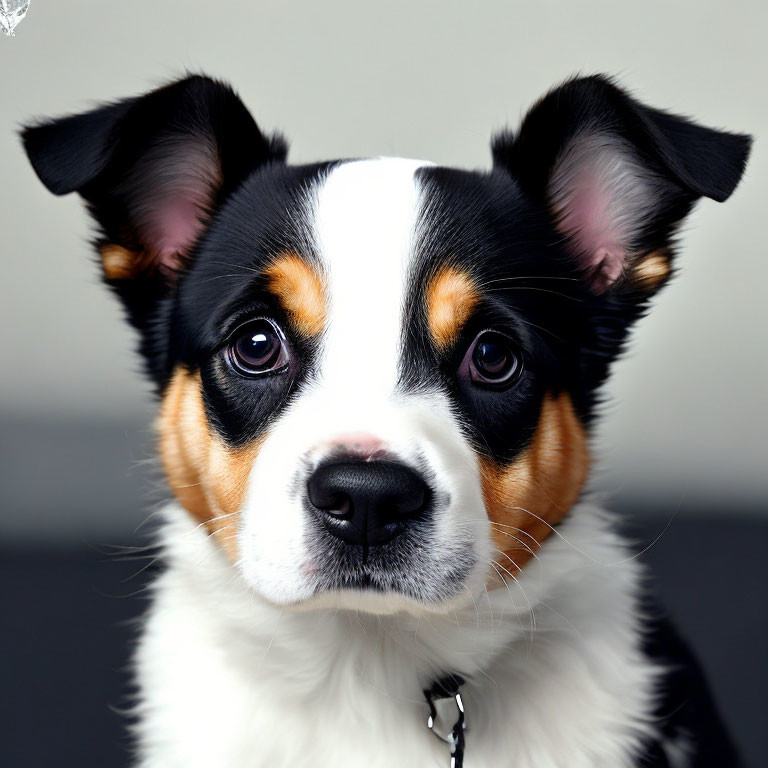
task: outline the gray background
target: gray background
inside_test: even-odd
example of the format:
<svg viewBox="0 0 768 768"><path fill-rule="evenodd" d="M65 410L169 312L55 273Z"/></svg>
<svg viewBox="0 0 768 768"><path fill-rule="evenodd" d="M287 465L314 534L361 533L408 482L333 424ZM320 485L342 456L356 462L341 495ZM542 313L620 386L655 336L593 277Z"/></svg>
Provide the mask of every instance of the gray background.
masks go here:
<svg viewBox="0 0 768 768"><path fill-rule="evenodd" d="M644 101L697 117L703 123L765 136L768 120L765 97L767 4L763 2L478 2L474 3L254 2L50 2L35 0L15 39L0 39L4 78L0 86L0 255L0 536L14 540L112 540L133 530L161 495L151 465L151 399L117 304L99 284L98 271L87 246L88 224L77 198L54 199L38 183L22 155L13 130L25 119L86 108L96 101L134 94L192 68L231 80L264 128L285 130L296 161L377 154L411 156L470 167L488 168L490 132L518 121L524 109L552 85L574 72L614 73ZM638 328L629 354L614 372L604 424L595 442L602 468L594 483L617 499L659 514L766 514L768 424L764 293L768 280L764 210L768 192L768 155L759 139L742 185L726 205L704 201L685 226L679 278L661 294L651 315Z"/></svg>
<svg viewBox="0 0 768 768"><path fill-rule="evenodd" d="M626 518L635 517L637 542L659 540L643 555L658 583L658 592L702 661L728 723L752 768L768 766L765 702L767 672L768 426L764 292L768 283L764 208L768 195L768 106L766 98L768 3L700 0L477 2L214 2L199 0L35 0L15 39L0 38L0 260L0 668L0 678L14 694L0 698L0 765L32 767L126 764L124 676L146 581L152 574L151 560L134 559L135 531L165 493L151 454L153 405L117 303L105 292L88 246L88 223L77 198L55 199L43 189L26 163L13 132L26 119L83 109L99 101L139 93L188 69L203 70L233 82L263 127L287 132L295 161L382 154L410 156L469 167L488 168L490 132L518 121L525 109L552 85L574 73L609 72L647 102L694 116L706 124L754 133L758 140L744 182L726 205L704 201L684 227L679 277L662 292L612 379L602 428L594 441L601 468L594 480Z"/></svg>

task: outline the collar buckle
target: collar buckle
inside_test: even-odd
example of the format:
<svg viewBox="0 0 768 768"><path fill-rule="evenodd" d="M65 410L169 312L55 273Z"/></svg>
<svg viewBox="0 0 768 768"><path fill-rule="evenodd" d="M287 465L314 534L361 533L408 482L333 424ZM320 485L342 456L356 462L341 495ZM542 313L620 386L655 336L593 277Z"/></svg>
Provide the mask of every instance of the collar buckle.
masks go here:
<svg viewBox="0 0 768 768"><path fill-rule="evenodd" d="M466 721L463 700L459 689L464 683L464 679L457 675L448 675L432 684L429 689L423 690L429 709L429 714L427 718L427 726L434 735L450 747L451 761L451 768L462 768L465 744Z"/></svg>

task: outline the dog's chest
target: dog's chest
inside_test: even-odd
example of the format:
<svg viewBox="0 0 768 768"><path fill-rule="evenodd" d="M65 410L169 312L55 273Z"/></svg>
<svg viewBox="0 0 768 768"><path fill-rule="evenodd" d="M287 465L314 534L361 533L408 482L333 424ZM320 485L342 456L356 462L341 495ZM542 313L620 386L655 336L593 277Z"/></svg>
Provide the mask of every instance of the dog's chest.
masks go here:
<svg viewBox="0 0 768 768"><path fill-rule="evenodd" d="M617 768L630 767L650 705L653 670L639 653L635 631L616 615L634 579L613 570L606 579L596 570L583 579L579 590L552 596L538 613L536 634L519 630L526 623L524 614L505 617L494 605L495 624L486 626L481 605L469 613L402 624L396 617L374 617L333 610L298 613L267 607L240 593L227 567L218 568L215 555L191 567L177 559L160 579L137 659L142 702L138 730L142 768L244 768L322 766L378 768L451 765L449 751L426 727L427 706L420 688L442 672L475 670L463 690L468 722L466 768ZM590 599L578 602L585 590Z"/></svg>
<svg viewBox="0 0 768 768"><path fill-rule="evenodd" d="M226 658L223 646L189 646L174 657L161 653L157 637L153 653L166 659L163 670L143 663L143 680L148 708L142 728L146 759L142 767L243 768L334 766L341 768L391 768L395 766L432 766L446 768L450 765L449 749L426 729L426 704L415 686L412 696L394 696L382 686L379 671L364 667L365 659L314 672L303 665L297 672L291 665L291 652L279 652L270 663L254 657L252 667L258 678L249 678ZM629 765L627 744L616 743L626 736L620 721L641 715L617 696L613 701L605 690L575 672L560 670L561 680L545 679L543 667L537 665L526 680L499 664L491 666L482 686L468 686L464 693L468 722L466 768L553 768L567 765L571 768L618 768ZM391 666L391 679L404 671ZM325 661L319 652L318 666ZM274 667L285 665L282 674Z"/></svg>

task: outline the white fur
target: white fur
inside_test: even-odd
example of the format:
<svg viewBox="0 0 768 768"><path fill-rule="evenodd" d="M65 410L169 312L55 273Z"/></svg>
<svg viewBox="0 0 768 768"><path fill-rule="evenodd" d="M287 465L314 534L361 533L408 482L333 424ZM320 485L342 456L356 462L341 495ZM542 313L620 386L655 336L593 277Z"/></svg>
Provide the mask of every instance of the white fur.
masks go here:
<svg viewBox="0 0 768 768"><path fill-rule="evenodd" d="M651 731L652 689L656 673L641 654L634 602L641 568L610 528L606 514L591 504L578 505L513 586L484 592L476 602L443 614L402 612L385 616L334 608L299 609L274 606L253 592L211 539L176 506L167 508L163 538L169 567L155 586L155 599L137 655L140 698L140 768L222 768L332 766L338 768L447 767L448 749L426 730L422 689L436 674L457 670L470 678L463 691L468 720L466 768L629 768L639 738Z"/></svg>
<svg viewBox="0 0 768 768"><path fill-rule="evenodd" d="M141 768L223 768L329 766L340 768L449 765L448 749L425 729L426 705L421 691L437 676L452 671L468 678L463 694L469 719L466 768L625 768L647 724L654 674L640 653L634 603L639 571L597 507L578 507L509 588L486 589L493 551L476 456L463 434L446 394L438 390L403 393L398 386L398 366L413 240L421 205L413 161L377 160L338 165L307 197L304 230L321 262L329 298L329 323L321 343L316 374L270 427L249 477L238 537L239 562L231 565L217 545L176 506L169 507L163 534L168 569L155 586L155 599L138 652ZM434 526L404 576L411 586L443 586L438 598L421 600L392 591L319 591L315 573L329 565L327 553L312 550L305 535L312 524L301 497L309 474L340 435L371 434L402 462L426 468L436 491ZM449 579L453 563L468 563L463 580Z"/></svg>
<svg viewBox="0 0 768 768"><path fill-rule="evenodd" d="M424 163L403 159L384 158L342 164L331 173L319 191L315 211L315 225L319 249L328 274L329 320L322 366L322 383L348 406L358 410L370 410L371 404L387 398L395 388L402 343L401 325L413 235L418 215L418 194L414 173Z"/></svg>
<svg viewBox="0 0 768 768"><path fill-rule="evenodd" d="M475 456L464 436L444 392L400 393L397 388L398 366L404 335L402 327L413 241L421 205L414 173L424 162L383 158L340 164L308 198L305 215L325 276L330 318L321 345L316 376L271 427L251 473L239 536L240 566L246 579L260 594L281 605L304 601L314 596L313 562L304 545L308 520L301 493L297 493L338 436L353 433L369 433L381 441L390 454L415 467L422 459L436 480L437 490L450 501L436 516L434 538L429 547L429 562L412 578L436 584L447 578L449 562L460 556L475 563L471 575L461 587L461 601L473 598L483 589L492 549ZM335 602L377 601L377 611L401 608L409 601L396 594L387 595L385 607L378 595L346 593L334 596Z"/></svg>

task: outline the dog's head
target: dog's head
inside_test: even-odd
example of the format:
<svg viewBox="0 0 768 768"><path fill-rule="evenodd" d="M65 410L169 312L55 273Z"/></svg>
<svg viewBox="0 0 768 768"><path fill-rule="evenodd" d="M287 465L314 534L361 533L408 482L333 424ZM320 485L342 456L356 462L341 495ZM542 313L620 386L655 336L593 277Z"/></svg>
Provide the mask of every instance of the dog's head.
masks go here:
<svg viewBox="0 0 768 768"><path fill-rule="evenodd" d="M599 388L631 325L670 274L674 231L700 196L724 201L737 185L748 155L749 138L706 129L681 118L644 107L602 76L569 81L543 98L528 114L517 134L505 133L493 140L493 170L472 172L389 158L288 166L282 138L264 136L232 89L204 77L190 77L144 96L28 128L24 145L41 180L56 194L80 192L99 226L98 248L106 281L122 299L161 397L160 453L171 487L188 514L203 524L253 588L271 601L287 604L384 594L388 606L444 607L477 593L495 574L521 569L578 498L588 472L587 434Z"/></svg>

